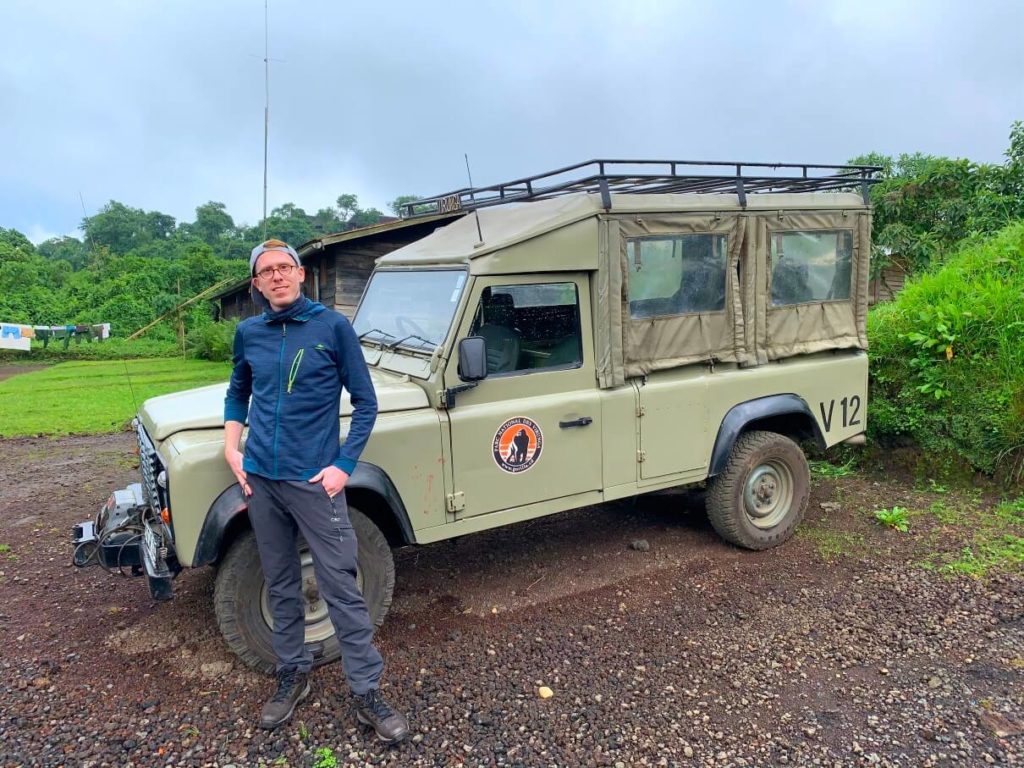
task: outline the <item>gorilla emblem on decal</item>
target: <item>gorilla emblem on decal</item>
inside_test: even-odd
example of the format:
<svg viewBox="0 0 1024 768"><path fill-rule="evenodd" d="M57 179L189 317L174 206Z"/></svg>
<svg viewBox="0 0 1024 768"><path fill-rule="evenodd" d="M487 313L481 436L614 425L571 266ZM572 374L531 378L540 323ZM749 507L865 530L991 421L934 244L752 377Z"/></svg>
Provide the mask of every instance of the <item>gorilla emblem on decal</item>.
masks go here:
<svg viewBox="0 0 1024 768"><path fill-rule="evenodd" d="M505 422L497 430L494 437L492 447L493 456L500 469L511 474L521 473L531 468L538 460L541 454L543 443L541 428L532 420L525 417L516 417Z"/></svg>

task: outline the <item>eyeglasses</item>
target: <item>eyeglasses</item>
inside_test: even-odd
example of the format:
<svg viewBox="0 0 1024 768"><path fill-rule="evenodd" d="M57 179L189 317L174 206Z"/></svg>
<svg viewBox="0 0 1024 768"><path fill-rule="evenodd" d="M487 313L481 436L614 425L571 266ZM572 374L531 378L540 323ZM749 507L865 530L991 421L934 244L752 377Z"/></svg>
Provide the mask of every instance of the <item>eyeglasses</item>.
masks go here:
<svg viewBox="0 0 1024 768"><path fill-rule="evenodd" d="M273 278L275 272L279 272L282 277L286 278L290 276L296 266L292 264L283 264L276 267L267 267L257 272L257 277L258 277L264 280L269 280Z"/></svg>

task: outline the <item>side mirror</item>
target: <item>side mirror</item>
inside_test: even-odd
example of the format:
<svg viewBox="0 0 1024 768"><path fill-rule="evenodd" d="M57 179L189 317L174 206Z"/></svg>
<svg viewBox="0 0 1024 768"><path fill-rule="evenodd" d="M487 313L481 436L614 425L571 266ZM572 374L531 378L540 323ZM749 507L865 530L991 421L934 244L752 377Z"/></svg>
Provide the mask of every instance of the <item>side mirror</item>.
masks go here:
<svg viewBox="0 0 1024 768"><path fill-rule="evenodd" d="M470 382L480 381L487 377L487 364L486 343L483 337L476 336L461 339L458 346L459 357L458 374L460 380Z"/></svg>

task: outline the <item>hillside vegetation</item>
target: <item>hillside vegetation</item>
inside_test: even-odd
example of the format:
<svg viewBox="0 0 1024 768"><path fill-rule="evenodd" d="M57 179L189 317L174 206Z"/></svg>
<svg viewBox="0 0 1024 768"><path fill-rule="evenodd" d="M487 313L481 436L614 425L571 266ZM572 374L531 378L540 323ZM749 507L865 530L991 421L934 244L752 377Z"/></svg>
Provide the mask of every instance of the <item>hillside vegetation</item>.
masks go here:
<svg viewBox="0 0 1024 768"><path fill-rule="evenodd" d="M871 365L870 430L877 446L914 445L934 459L1020 480L1024 474L1024 274L1024 125L1019 120L1011 128L1005 163L989 164L914 153L891 157L872 152L851 161L880 166L879 183L872 188L873 224L872 270L876 273L888 266L900 267L912 278L894 303L876 306L868 316ZM210 302L198 302L149 331L141 343L123 338L215 283L245 278L248 250L266 234L297 244L327 233L372 224L382 216L380 210L359 208L356 195L344 194L332 205L310 214L290 203L275 208L265 221L253 226L237 225L221 203L210 202L196 208L194 221L182 222L156 211L143 211L112 201L81 223L82 238L57 238L34 246L20 232L0 227L0 320L30 324L111 323L115 339L109 342L19 353L0 352L0 361L111 359L181 355L180 328L186 329L185 349L193 356L217 361L229 358L233 325L214 321ZM394 212L416 196L402 196L391 203Z"/></svg>
<svg viewBox="0 0 1024 768"><path fill-rule="evenodd" d="M939 456L962 457L973 467L989 473L1003 471L1020 480L1024 458L1024 221L1004 227L996 235L964 244L945 263L911 280L895 301L875 307L869 315L871 369L870 428L876 437L889 442L910 441Z"/></svg>
<svg viewBox="0 0 1024 768"><path fill-rule="evenodd" d="M195 208L195 221L185 222L158 211L143 211L112 200L80 223L82 238L60 237L34 245L20 232L0 226L0 321L36 325L53 325L110 323L113 337L128 336L209 287L243 279L247 276L249 250L266 236L283 239L296 247L321 235L374 224L384 215L376 209L360 209L356 195L340 194L335 205L322 208L312 215L290 202L274 209L265 221L253 226L236 224L222 203L210 202ZM214 317L210 302L197 302L146 333L149 339L166 342L161 349L147 348L142 354L173 354L175 335L183 325L191 336L201 335L192 346L202 350ZM46 350L45 359L110 356L95 345L84 345L71 354ZM415 196L401 196L392 203L394 209ZM0 355L7 359L25 359L23 353ZM124 346L125 356L139 356Z"/></svg>

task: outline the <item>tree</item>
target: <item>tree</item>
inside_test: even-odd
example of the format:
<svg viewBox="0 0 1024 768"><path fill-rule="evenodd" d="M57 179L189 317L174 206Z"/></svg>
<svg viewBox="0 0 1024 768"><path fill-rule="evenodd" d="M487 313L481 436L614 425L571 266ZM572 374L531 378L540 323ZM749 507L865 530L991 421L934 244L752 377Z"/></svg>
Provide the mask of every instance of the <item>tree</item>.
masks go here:
<svg viewBox="0 0 1024 768"><path fill-rule="evenodd" d="M355 212L359 210L357 196L353 194L342 194L337 197L336 203L338 211L338 215L341 221L347 222Z"/></svg>
<svg viewBox="0 0 1024 768"><path fill-rule="evenodd" d="M359 207L357 195L345 193L338 196L336 201L338 221L342 225L338 228L343 231L369 226L378 222L383 217L383 213L375 208L363 209Z"/></svg>
<svg viewBox="0 0 1024 768"><path fill-rule="evenodd" d="M421 196L408 194L406 195L401 195L397 197L389 203L389 207L395 216L401 217L405 216L403 208L406 205L421 199Z"/></svg>
<svg viewBox="0 0 1024 768"><path fill-rule="evenodd" d="M338 218L341 225L340 230L349 230L369 226L378 222L384 216L380 211L374 208L363 209L359 207L357 195L345 193L340 195L336 200L338 211Z"/></svg>
<svg viewBox="0 0 1024 768"><path fill-rule="evenodd" d="M49 322L47 313L52 313L56 304L53 289L53 276L50 263L37 254L31 242L17 230L0 228L0 313L6 322L36 323Z"/></svg>
<svg viewBox="0 0 1024 768"><path fill-rule="evenodd" d="M894 158L873 153L856 158L853 163L883 166L879 182L872 187L874 251L872 255L872 269L877 272L890 263L897 263L911 273L924 269L967 236L994 233L1011 221L1024 216L1024 129L1018 121L1012 126L1006 164L1001 165L977 164L965 159L953 159L913 153Z"/></svg>
<svg viewBox="0 0 1024 768"><path fill-rule="evenodd" d="M1013 123L1011 128L1010 139L1010 145L1005 154L1007 158L1008 165L1024 167L1024 122L1018 120Z"/></svg>
<svg viewBox="0 0 1024 768"><path fill-rule="evenodd" d="M355 229L373 225L379 222L383 215L382 212L374 208L367 209L358 209L347 221L346 229Z"/></svg>
<svg viewBox="0 0 1024 768"><path fill-rule="evenodd" d="M191 234L212 246L216 244L221 238L228 237L234 233L235 225L231 216L227 213L225 203L211 201L203 205L199 206L195 209L196 219L188 228Z"/></svg>
<svg viewBox="0 0 1024 768"><path fill-rule="evenodd" d="M310 219L303 209L292 203L286 203L273 209L266 221L267 238L278 238L297 248L304 243L315 238L316 234ZM258 239L262 239L262 225L259 229Z"/></svg>
<svg viewBox="0 0 1024 768"><path fill-rule="evenodd" d="M155 240L164 240L168 239L174 235L176 227L175 219L172 216L154 211L146 212L144 219L145 225L145 230L149 237Z"/></svg>
<svg viewBox="0 0 1024 768"><path fill-rule="evenodd" d="M88 250L83 242L74 237L66 236L48 239L37 246L37 251L40 255L48 260L56 262L63 261L70 264L72 268L76 270L85 266L88 256Z"/></svg>
<svg viewBox="0 0 1024 768"><path fill-rule="evenodd" d="M1017 120L1011 128L1010 139L1010 145L1006 152L1007 161L1005 165L1007 176L1007 193L1024 205L1024 122Z"/></svg>
<svg viewBox="0 0 1024 768"><path fill-rule="evenodd" d="M6 229L0 226L0 243L8 245L13 250L23 251L27 253L35 253L35 248L25 235L19 231L14 229Z"/></svg>
<svg viewBox="0 0 1024 768"><path fill-rule="evenodd" d="M311 223L314 230L319 234L326 234L343 231L344 227L344 221L340 219L337 210L330 207L319 209L316 214L312 217Z"/></svg>
<svg viewBox="0 0 1024 768"><path fill-rule="evenodd" d="M149 242L165 240L171 237L175 230L175 221L173 217L154 211L146 212L141 209L131 208L119 202L111 200L94 216L84 218L80 227L85 235L85 243L90 250L100 247L106 247L114 254L124 254Z"/></svg>

